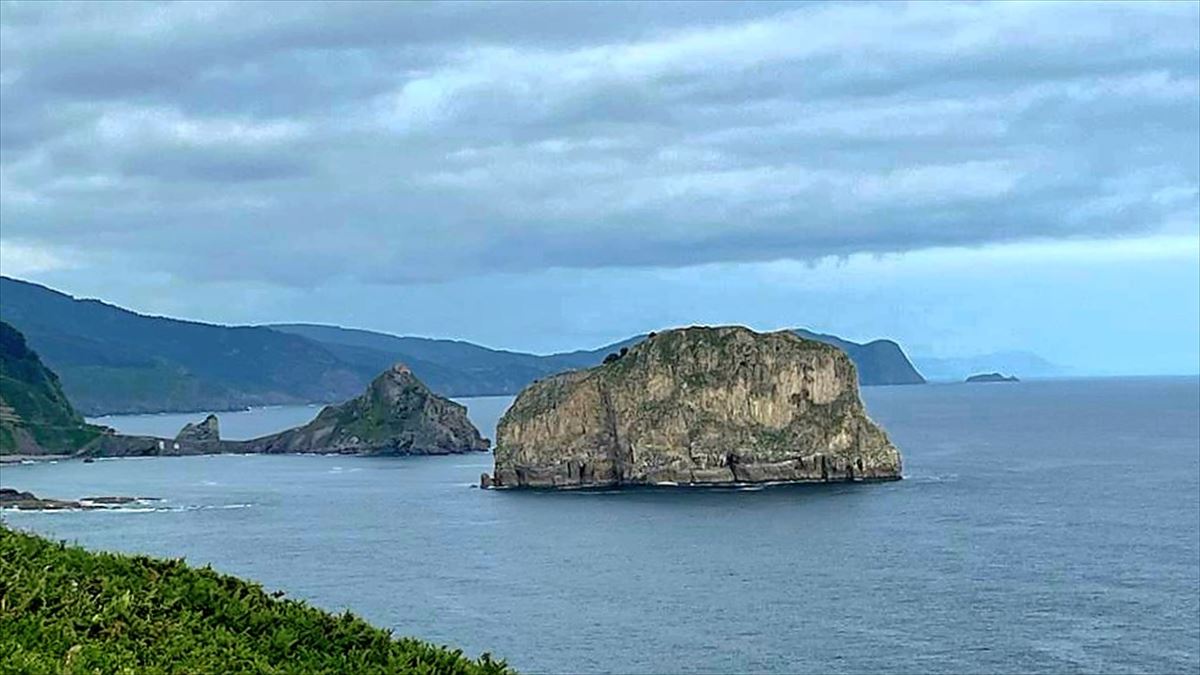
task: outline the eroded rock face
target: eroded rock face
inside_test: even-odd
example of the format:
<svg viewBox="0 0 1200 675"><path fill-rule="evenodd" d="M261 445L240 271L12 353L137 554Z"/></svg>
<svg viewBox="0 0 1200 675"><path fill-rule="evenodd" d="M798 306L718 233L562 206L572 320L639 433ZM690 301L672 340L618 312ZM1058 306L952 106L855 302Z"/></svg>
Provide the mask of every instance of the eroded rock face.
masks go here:
<svg viewBox="0 0 1200 675"><path fill-rule="evenodd" d="M215 415L209 414L202 422L196 423L187 423L176 436L176 441L188 441L202 443L216 442L220 440L219 421Z"/></svg>
<svg viewBox="0 0 1200 675"><path fill-rule="evenodd" d="M468 420L464 406L434 394L402 364L396 364L373 381L365 393L340 405L328 406L309 424L270 436L241 443L244 452L301 453L307 452L392 455L421 454L445 454L488 450L489 443Z"/></svg>
<svg viewBox="0 0 1200 675"><path fill-rule="evenodd" d="M576 487L676 483L689 484L853 481L899 479L901 457L884 432L867 417L859 396L854 365L842 350L786 332L758 334L742 327L695 327L657 333L617 360L589 370L569 372L529 385L499 422L494 474L481 484L496 487Z"/></svg>

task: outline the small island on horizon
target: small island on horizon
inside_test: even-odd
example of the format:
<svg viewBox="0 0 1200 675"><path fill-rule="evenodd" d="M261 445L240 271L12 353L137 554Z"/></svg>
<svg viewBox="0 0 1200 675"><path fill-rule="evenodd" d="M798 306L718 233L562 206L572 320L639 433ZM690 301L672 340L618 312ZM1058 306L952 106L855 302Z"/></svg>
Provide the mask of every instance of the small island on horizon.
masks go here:
<svg viewBox="0 0 1200 675"><path fill-rule="evenodd" d="M1013 383L1021 381L1015 376L1006 376L997 372L988 372L969 376L963 381L966 383L1004 383L1006 382Z"/></svg>

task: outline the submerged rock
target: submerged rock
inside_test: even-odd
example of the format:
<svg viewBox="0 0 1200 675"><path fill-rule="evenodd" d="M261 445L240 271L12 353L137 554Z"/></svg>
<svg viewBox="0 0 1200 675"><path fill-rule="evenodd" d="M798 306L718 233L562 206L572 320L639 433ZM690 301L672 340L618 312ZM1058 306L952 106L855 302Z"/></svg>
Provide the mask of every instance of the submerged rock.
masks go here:
<svg viewBox="0 0 1200 675"><path fill-rule="evenodd" d="M309 452L388 455L425 454L446 454L488 450L489 444L467 418L465 406L434 394L402 364L396 364L373 381L365 393L345 403L324 408L314 420L306 425L270 436L237 444L240 452L299 453Z"/></svg>
<svg viewBox="0 0 1200 675"><path fill-rule="evenodd" d="M208 443L220 441L219 421L215 414L209 414L202 422L185 424L176 437L175 441L186 442Z"/></svg>
<svg viewBox="0 0 1200 675"><path fill-rule="evenodd" d="M494 474L481 480L482 487L578 487L624 485L850 481L899 479L901 474L901 456L882 430L867 417L859 397L855 366L843 351L784 331L762 335L740 327L694 327L657 333L621 356L592 369L561 374L526 387L499 423Z"/></svg>

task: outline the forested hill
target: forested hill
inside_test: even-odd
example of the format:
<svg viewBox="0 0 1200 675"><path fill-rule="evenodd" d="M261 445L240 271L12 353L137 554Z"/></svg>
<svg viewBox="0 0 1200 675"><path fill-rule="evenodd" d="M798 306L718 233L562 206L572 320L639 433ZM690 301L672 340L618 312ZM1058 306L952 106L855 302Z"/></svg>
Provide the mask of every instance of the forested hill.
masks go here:
<svg viewBox="0 0 1200 675"><path fill-rule="evenodd" d="M45 367L36 353L30 349L21 333L5 322L0 321L0 454L23 453L72 453L97 436L101 430L86 424L67 399L54 372Z"/></svg>
<svg viewBox="0 0 1200 675"><path fill-rule="evenodd" d="M642 335L596 349L545 355L493 349L462 341L399 336L323 325L224 326L140 314L96 300L81 299L32 283L0 276L0 317L21 331L46 364L60 376L63 389L77 409L85 414L236 409L247 406L344 401L358 394L378 374L400 360L437 394L454 397L514 394L533 381L565 370L596 366L609 353L640 342ZM797 331L843 348L857 364L862 384L897 384L923 381L896 344L886 340L860 345L839 338Z"/></svg>
<svg viewBox="0 0 1200 675"><path fill-rule="evenodd" d="M567 370L597 366L606 355L641 342L647 336L639 335L597 349L547 355L540 355L491 349L467 342L414 337L400 337L377 332L313 324L278 324L269 327L317 340L346 361L381 370L396 360L403 360L437 392L450 391L459 396L515 393L531 382ZM888 340L877 340L862 344L797 328L798 335L830 344L844 350L855 363L862 385L920 384L925 381L896 342Z"/></svg>
<svg viewBox="0 0 1200 675"><path fill-rule="evenodd" d="M367 372L344 362L320 344L304 338L259 327L229 327L143 315L95 300L80 299L34 284L0 276L0 317L22 332L47 365L58 373L70 401L85 414L179 410L228 409L245 406L342 400L358 394L377 372Z"/></svg>

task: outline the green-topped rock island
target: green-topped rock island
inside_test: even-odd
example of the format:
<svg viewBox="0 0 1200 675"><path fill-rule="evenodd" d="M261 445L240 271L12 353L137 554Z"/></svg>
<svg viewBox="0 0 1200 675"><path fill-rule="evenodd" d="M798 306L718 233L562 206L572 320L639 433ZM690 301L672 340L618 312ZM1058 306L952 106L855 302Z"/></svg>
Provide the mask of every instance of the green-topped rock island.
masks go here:
<svg viewBox="0 0 1200 675"><path fill-rule="evenodd" d="M527 386L498 424L494 472L481 478L483 488L576 488L635 485L695 485L892 480L901 478L901 456L884 431L868 418L859 396L855 366L843 351L824 343L799 337L788 331L761 334L742 327L694 327L664 331L590 369L563 373Z"/></svg>

